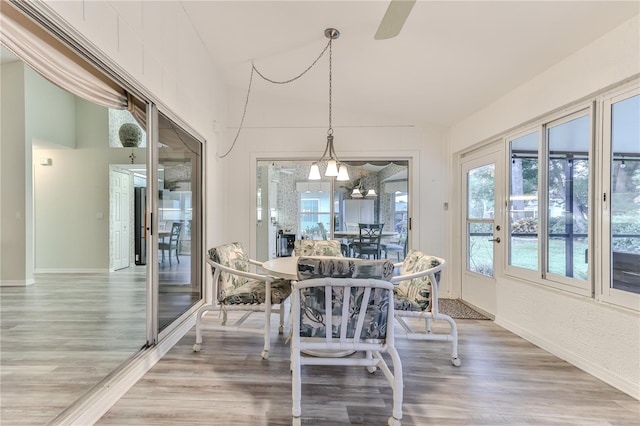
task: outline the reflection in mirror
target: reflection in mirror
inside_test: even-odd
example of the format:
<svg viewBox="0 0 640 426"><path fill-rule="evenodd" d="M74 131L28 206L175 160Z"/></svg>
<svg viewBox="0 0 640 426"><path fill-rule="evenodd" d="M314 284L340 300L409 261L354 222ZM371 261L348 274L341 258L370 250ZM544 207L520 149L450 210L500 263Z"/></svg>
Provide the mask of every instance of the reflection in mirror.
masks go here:
<svg viewBox="0 0 640 426"><path fill-rule="evenodd" d="M28 256L27 265L33 264L33 283L29 285L0 286L2 391L0 397L2 424L49 423L68 407L138 352L146 343L146 268L134 263L133 209L135 172L119 165L144 168L144 148L109 147L109 110L73 95L50 83L22 62L3 50L2 57L2 131L16 136L2 139L3 149L22 154L2 163L3 174L14 168L21 171L12 172L12 185L22 196L23 223L34 225L32 234L27 232L11 244ZM2 198L3 215L7 214L8 200L11 195L3 191ZM131 164L131 153L135 153L135 164ZM10 271L3 262L3 274Z"/></svg>
<svg viewBox="0 0 640 426"><path fill-rule="evenodd" d="M312 161L270 160L258 160L257 165L257 213L257 258L264 261L275 257L291 255L291 241L298 239L311 239L315 240L336 239L341 240L344 254L351 255L349 247L359 232L358 223L384 223L381 257L390 256L395 261L403 260L406 253L409 225L409 199L408 160L366 161L343 161L347 166L351 181L341 182L325 178L319 181L307 180Z"/></svg>
<svg viewBox="0 0 640 426"><path fill-rule="evenodd" d="M202 299L201 256L202 252L200 247L201 221L200 207L201 203L201 195L202 146L200 142L164 115L159 113L158 207L158 232L159 286L158 329L162 330L187 311L196 303Z"/></svg>

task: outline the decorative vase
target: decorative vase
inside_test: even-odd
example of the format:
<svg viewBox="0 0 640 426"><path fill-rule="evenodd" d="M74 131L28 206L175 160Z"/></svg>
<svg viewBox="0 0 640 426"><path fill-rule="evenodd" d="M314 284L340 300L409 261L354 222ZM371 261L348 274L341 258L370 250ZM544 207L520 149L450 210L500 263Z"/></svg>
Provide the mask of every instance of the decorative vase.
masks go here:
<svg viewBox="0 0 640 426"><path fill-rule="evenodd" d="M139 126L133 123L125 123L120 127L119 132L119 138L123 147L137 147L141 144L142 132Z"/></svg>

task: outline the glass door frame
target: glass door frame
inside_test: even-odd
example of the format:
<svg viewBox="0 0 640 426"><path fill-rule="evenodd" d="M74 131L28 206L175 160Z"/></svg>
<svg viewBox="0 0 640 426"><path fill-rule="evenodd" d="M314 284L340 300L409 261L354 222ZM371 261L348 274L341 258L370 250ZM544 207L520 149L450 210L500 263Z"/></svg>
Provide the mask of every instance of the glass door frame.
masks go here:
<svg viewBox="0 0 640 426"><path fill-rule="evenodd" d="M460 201L460 220L461 243L460 247L461 299L490 315L495 315L497 307L497 292L496 287L497 277L501 275L504 269L505 249L505 227L504 223L505 207L504 184L504 144L500 140L467 155L461 157L459 174L461 186ZM469 270L468 265L468 255L469 251L467 234L468 218L468 192L467 172L472 169L494 163L494 198L493 239L500 238L500 242L493 242L493 276L489 277Z"/></svg>
<svg viewBox="0 0 640 426"><path fill-rule="evenodd" d="M407 251L411 248L413 239L411 235L419 235L419 221L414 221L414 208L420 205L420 151L379 152L373 151L365 156L355 152L346 152L341 155L341 161L346 163L368 161L374 162L379 161L407 161L407 186L409 197L407 211ZM317 161L315 157L309 157L308 153L298 153L294 152L290 154L265 152L252 152L250 159L251 168L250 175L251 186L250 203L250 220L253 225L250 235L250 257L260 260L257 255L258 251L258 197L258 173L257 173L259 162L275 162L279 161L288 162L294 161L309 162ZM265 204L265 194L263 190L260 197L262 204L260 209L262 222L269 219L267 212L263 211ZM335 182L331 185L333 197L331 201L335 202L335 187L340 186L341 182ZM329 238L333 238L334 225L327 231ZM335 217L336 210L332 202L331 217ZM350 176L350 181L354 180L355 176Z"/></svg>

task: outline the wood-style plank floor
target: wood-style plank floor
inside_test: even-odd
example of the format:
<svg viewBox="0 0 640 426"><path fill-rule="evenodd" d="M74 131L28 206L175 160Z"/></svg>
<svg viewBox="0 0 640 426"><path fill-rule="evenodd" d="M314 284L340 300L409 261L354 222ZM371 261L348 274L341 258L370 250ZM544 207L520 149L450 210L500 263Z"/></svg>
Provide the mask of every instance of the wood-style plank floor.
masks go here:
<svg viewBox="0 0 640 426"><path fill-rule="evenodd" d="M146 271L145 266L133 266L111 273L47 274L35 274L35 284L24 287L0 287L0 425L42 425L48 423L136 353L146 342ZM178 316L198 299L190 291L191 286L177 285L187 280L190 268L190 256L181 256L181 264L160 264L161 288L159 322L165 325Z"/></svg>
<svg viewBox="0 0 640 426"><path fill-rule="evenodd" d="M448 346L441 342L413 342L399 338L397 343L403 362L405 387L402 425L640 425L640 403L636 400L487 320L459 320L461 367L453 367L449 360ZM201 352L192 352L195 335L193 329L161 360L99 421L98 425L291 425L291 386L289 368L289 347L273 328L270 359L260 359L261 339L259 335L206 330ZM303 366L302 425L385 425L391 411L391 391L380 370L371 376L363 367ZM217 320L212 314L207 322Z"/></svg>

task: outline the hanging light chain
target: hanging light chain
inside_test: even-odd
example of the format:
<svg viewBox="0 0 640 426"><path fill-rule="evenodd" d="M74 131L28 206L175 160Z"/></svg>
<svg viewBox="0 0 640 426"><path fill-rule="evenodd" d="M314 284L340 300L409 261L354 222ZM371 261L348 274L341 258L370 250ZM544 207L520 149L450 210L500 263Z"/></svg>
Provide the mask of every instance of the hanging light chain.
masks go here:
<svg viewBox="0 0 640 426"><path fill-rule="evenodd" d="M233 141L229 149L222 155L218 158L225 158L234 148L241 132L244 122L249 101L254 73L258 75L264 80L273 84L287 84L297 80L307 73L312 68L313 68L322 57L331 45L332 40L330 37L330 40L316 59L301 73L287 80L280 81L271 79L267 77L259 71L252 61L252 65L249 84L243 110L243 112L239 126ZM331 112L330 113L330 124L331 122ZM330 63L331 61L331 54L330 56ZM329 110L331 111L331 105Z"/></svg>
<svg viewBox="0 0 640 426"><path fill-rule="evenodd" d="M329 124L328 135L333 135L332 122L332 44L333 38L330 38L328 45L329 49Z"/></svg>
<svg viewBox="0 0 640 426"><path fill-rule="evenodd" d="M310 69L314 67L318 61L322 58L328 48L330 48L331 42L333 40L329 40L329 41L325 47L316 59L303 71L298 75L290 79L281 81L271 79L265 76L256 68L254 63L252 61L252 68L260 77L269 82L275 84L287 84L292 82L300 78L307 73Z"/></svg>

